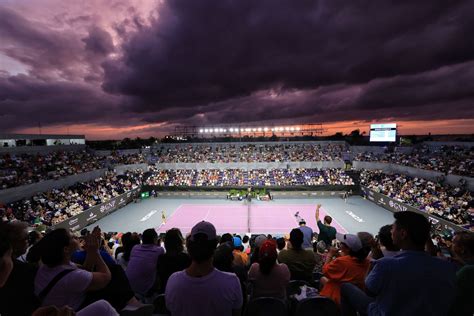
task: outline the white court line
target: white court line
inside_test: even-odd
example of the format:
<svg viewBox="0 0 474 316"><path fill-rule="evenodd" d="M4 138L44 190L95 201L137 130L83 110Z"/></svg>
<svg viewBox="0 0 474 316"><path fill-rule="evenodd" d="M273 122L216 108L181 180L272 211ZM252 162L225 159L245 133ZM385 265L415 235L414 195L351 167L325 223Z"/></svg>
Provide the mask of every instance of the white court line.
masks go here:
<svg viewBox="0 0 474 316"><path fill-rule="evenodd" d="M336 223L337 223L339 227L341 227L344 231L342 232L347 233L349 232L345 229L345 227L340 224L335 218L335 217L328 212L323 208L324 212L325 210L326 215L327 215L331 216L332 220ZM336 230L337 232L337 229Z"/></svg>
<svg viewBox="0 0 474 316"><path fill-rule="evenodd" d="M208 209L206 214L203 220L206 221L209 216L209 215L211 211L212 210Z"/></svg>
<svg viewBox="0 0 474 316"><path fill-rule="evenodd" d="M175 215L176 214L181 211L181 208L186 204L182 204L169 216L168 220L171 220Z"/></svg>

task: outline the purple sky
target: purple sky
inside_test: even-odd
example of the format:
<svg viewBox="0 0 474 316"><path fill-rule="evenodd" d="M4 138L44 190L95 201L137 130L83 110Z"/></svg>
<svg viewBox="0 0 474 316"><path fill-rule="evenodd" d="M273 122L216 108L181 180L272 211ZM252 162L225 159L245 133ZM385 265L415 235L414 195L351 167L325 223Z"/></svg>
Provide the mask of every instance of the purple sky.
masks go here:
<svg viewBox="0 0 474 316"><path fill-rule="evenodd" d="M170 130L177 124L215 125L221 123L285 124L314 122L324 124L330 132L360 128L366 131L370 121L399 122L404 133L474 133L474 1L389 1L199 0L147 1L97 0L74 1L52 0L1 0L0 8L0 132L37 132L39 122L44 131L60 133L71 132L85 134L90 138L115 138L158 135Z"/></svg>

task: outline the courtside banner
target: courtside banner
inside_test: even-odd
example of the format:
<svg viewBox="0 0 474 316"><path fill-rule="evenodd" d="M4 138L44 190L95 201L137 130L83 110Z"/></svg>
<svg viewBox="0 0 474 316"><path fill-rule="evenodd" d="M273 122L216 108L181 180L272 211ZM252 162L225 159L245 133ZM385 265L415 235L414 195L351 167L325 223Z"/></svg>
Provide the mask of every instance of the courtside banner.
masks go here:
<svg viewBox="0 0 474 316"><path fill-rule="evenodd" d="M133 200L134 197L141 188L137 188L127 192L119 196L115 197L110 200L106 202L92 207L85 211L62 222L54 226L54 229L59 228L64 228L68 229L72 231L77 231L91 224L109 214L126 205Z"/></svg>
<svg viewBox="0 0 474 316"><path fill-rule="evenodd" d="M424 215L433 224L440 224L447 228L456 231L462 231L466 230L466 229L453 223L443 219L437 216L429 214L411 206L374 191L361 185L361 189L364 195L367 199L392 212L409 211L415 212Z"/></svg>

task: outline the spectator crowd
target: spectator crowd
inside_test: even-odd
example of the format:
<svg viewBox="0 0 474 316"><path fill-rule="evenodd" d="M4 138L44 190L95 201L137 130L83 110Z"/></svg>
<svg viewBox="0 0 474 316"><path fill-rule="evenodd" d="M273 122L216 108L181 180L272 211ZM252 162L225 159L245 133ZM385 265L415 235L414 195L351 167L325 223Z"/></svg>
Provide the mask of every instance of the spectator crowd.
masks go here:
<svg viewBox="0 0 474 316"><path fill-rule="evenodd" d="M306 186L329 185L354 185L354 180L341 169L324 169L324 170L300 168L296 169L253 169L249 170L235 169L211 169L207 170L183 169L173 170L152 168L152 175L147 179L146 184L151 185L170 187L179 186L214 187L239 186Z"/></svg>
<svg viewBox="0 0 474 316"><path fill-rule="evenodd" d="M381 227L376 237L367 232L341 233L331 226L332 218L327 215L321 219L317 205L315 215L317 225L315 233L300 217L299 225L282 238L274 238L270 235L239 236L228 233L218 235L214 224L204 221L197 223L185 237L178 228L171 229L160 237L154 229L147 229L141 233L102 233L99 227L74 234L61 228L42 234L35 231L28 233L26 224L21 222L0 223L0 314L6 316L39 315L149 315L156 314L177 316L210 315L222 316L252 315L261 303L271 301L272 310L279 310L280 315L297 315L318 314L318 309L326 310L322 315L441 315L458 316L471 315L474 311L474 234L460 231L453 236L433 235L428 221L424 216L410 211L394 213L394 221Z"/></svg>
<svg viewBox="0 0 474 316"><path fill-rule="evenodd" d="M434 148L425 146L414 147L410 153L395 152L389 153L380 153L366 152L357 154L354 160L362 161L391 163L440 172L446 174L451 174L474 177L474 147L448 146L442 146L438 148Z"/></svg>
<svg viewBox="0 0 474 316"><path fill-rule="evenodd" d="M220 163L243 162L286 162L309 161L323 161L342 160L342 153L348 150L345 145L328 143L326 144L292 144L263 144L257 145L251 144L239 146L233 145L177 145L173 147L161 147L156 153L158 158L157 163Z"/></svg>
<svg viewBox="0 0 474 316"><path fill-rule="evenodd" d="M106 157L97 157L85 151L75 152L65 152L59 151L41 155L21 154L17 155L7 154L0 156L0 189L4 189L21 185L29 184L45 180L56 179L67 176L99 169L105 167L106 161Z"/></svg>
<svg viewBox="0 0 474 316"><path fill-rule="evenodd" d="M143 163L145 162L145 157L141 153L131 154L121 154L114 152L107 156L98 156L85 151L71 151L67 152L59 151L43 154L5 154L0 157L0 190L23 185L35 183L45 180L58 179L68 176L108 167L113 165Z"/></svg>
<svg viewBox="0 0 474 316"><path fill-rule="evenodd" d="M87 182L80 182L66 188L55 189L45 192L38 193L31 197L3 205L0 204L0 217L4 222L13 221L21 221L26 222L31 225L44 225L49 226L57 224L94 206L106 202L114 197L141 186L143 174L143 170L127 171L122 175L118 175L112 172L106 172L103 176Z"/></svg>
<svg viewBox="0 0 474 316"><path fill-rule="evenodd" d="M379 170L364 170L361 174L360 179L360 183L370 189L388 196L394 199L412 206L430 214L438 216L459 225L474 224L474 202L472 194L467 188L448 186L450 185L443 186L439 183L421 178L414 178L406 175L398 174L386 174Z"/></svg>

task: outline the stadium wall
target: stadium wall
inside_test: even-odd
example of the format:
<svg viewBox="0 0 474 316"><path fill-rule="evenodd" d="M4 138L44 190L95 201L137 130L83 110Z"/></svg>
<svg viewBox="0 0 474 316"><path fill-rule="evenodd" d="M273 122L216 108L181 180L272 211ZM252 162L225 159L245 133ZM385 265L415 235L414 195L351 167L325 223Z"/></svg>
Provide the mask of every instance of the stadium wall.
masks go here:
<svg viewBox="0 0 474 316"><path fill-rule="evenodd" d="M52 152L61 151L81 151L86 149L86 145L58 145L54 146L33 146L11 147L0 147L0 155L9 153L10 154L34 154L45 155Z"/></svg>
<svg viewBox="0 0 474 316"><path fill-rule="evenodd" d="M350 151L352 154L365 153L363 152L378 153L380 154L384 153L385 149L384 147L378 146L352 146L350 147Z"/></svg>
<svg viewBox="0 0 474 316"><path fill-rule="evenodd" d="M218 198L227 198L229 190L219 191L212 190L206 191L186 191L179 190L175 191L161 191L157 192L157 197L162 198L209 198L213 199ZM341 195L347 191L302 191L301 189L294 191L270 191L273 198L306 198L304 199L315 197L324 197L343 196Z"/></svg>
<svg viewBox="0 0 474 316"><path fill-rule="evenodd" d="M164 163L156 164L155 167L160 170L165 169L173 170L182 169L204 170L213 169L242 169L246 170L255 169L285 169L289 167L290 169L303 168L316 168L320 169L339 168L345 167L343 161L328 161L306 162L302 162L264 162L246 163L242 162L236 163Z"/></svg>
<svg viewBox="0 0 474 316"><path fill-rule="evenodd" d="M147 170L148 172L148 164L147 164L141 163L143 164L138 164L120 165L116 165L114 168L115 172L119 175L121 175L125 173L125 172L129 170L133 170L140 169L146 172Z"/></svg>
<svg viewBox="0 0 474 316"><path fill-rule="evenodd" d="M453 223L443 219L439 217L422 211L416 208L391 198L383 194L374 191L366 187L361 186L362 191L364 195L367 199L380 206L392 212L409 211L415 212L421 214L427 218L433 224L437 225L441 225L444 229L448 228L453 231L463 231L468 230Z"/></svg>
<svg viewBox="0 0 474 316"><path fill-rule="evenodd" d="M364 169L369 170L382 170L387 173L398 173L408 175L412 177L418 177L428 179L434 181L438 181L443 176L445 180L445 183L449 184L453 186L460 186L460 180L463 179L466 181L466 186L470 191L474 191L474 178L455 175L449 175L445 176L443 173L435 171L421 169L400 165L389 163L373 162L357 161L353 161L353 167L358 170Z"/></svg>
<svg viewBox="0 0 474 316"><path fill-rule="evenodd" d="M56 225L54 225L54 229L59 228L64 228L69 229L72 231L76 231L80 230L85 227L110 214L123 207L132 201L140 190L141 189L137 188L114 198L113 198L107 202L94 206L85 211L62 222Z"/></svg>
<svg viewBox="0 0 474 316"><path fill-rule="evenodd" d="M143 150L141 149L125 149L123 150L118 150L114 151L110 150L94 150L94 154L98 156L108 156L112 154L112 152L115 152L120 155L127 155L134 154L143 153Z"/></svg>
<svg viewBox="0 0 474 316"><path fill-rule="evenodd" d="M335 191L345 192L349 191L358 192L359 186L355 185L330 185L308 186L260 186L256 185L250 186L220 186L222 187L214 186L162 186L144 185L143 184L141 192L150 192L154 190L158 192L162 191L169 192L227 192L232 189L242 190L246 190L250 187L253 189L265 189L269 191L273 194L279 191L283 191L292 192L297 191L306 192L310 191L319 192L323 191L330 192L337 192Z"/></svg>

